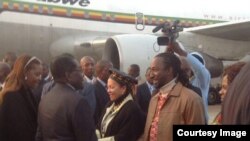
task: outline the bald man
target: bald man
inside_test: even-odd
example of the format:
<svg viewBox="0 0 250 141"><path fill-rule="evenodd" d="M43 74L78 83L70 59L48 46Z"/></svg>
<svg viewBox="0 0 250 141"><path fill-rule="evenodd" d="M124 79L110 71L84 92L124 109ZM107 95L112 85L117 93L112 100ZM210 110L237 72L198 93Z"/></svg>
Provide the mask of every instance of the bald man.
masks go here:
<svg viewBox="0 0 250 141"><path fill-rule="evenodd" d="M17 58L17 57L16 53L12 52L9 52L5 53L3 60L3 62L7 63L7 65L8 63L11 69L12 69L15 62Z"/></svg>
<svg viewBox="0 0 250 141"><path fill-rule="evenodd" d="M84 79L83 86L84 88L78 92L87 100L87 101L90 106L92 113L92 115L93 117L96 109L96 105L95 90L94 85L93 85L96 80L95 76L94 78L95 66L95 61L92 57L88 56L84 56L80 61L80 65L81 65L82 72Z"/></svg>
<svg viewBox="0 0 250 141"><path fill-rule="evenodd" d="M137 81L138 79L138 84L142 84L144 82L141 78L140 73L140 69L139 65L135 64L131 64L128 69L128 75L129 75L136 79Z"/></svg>
<svg viewBox="0 0 250 141"><path fill-rule="evenodd" d="M7 76L10 72L11 70L10 66L6 63L2 62L0 62L0 90L1 90L4 84L4 82Z"/></svg>
<svg viewBox="0 0 250 141"><path fill-rule="evenodd" d="M80 61L81 68L84 75L84 81L86 81L93 84L96 79L94 76L95 68L95 62L94 58L93 58L89 56L84 56Z"/></svg>

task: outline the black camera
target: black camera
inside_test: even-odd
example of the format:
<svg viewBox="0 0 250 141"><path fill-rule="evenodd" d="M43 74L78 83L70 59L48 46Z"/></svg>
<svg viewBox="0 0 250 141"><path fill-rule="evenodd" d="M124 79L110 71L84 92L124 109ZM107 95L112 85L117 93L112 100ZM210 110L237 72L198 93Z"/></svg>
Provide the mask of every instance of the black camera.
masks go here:
<svg viewBox="0 0 250 141"><path fill-rule="evenodd" d="M161 28L161 32L162 31L164 35L157 38L157 41L158 45L167 45L171 42L172 42L178 38L179 34L179 32L183 31L183 28L178 24L180 23L179 20L177 20L172 23L173 24L165 23L161 24L155 27L152 32L154 33L159 31Z"/></svg>
<svg viewBox="0 0 250 141"><path fill-rule="evenodd" d="M161 36L157 38L157 41L158 45L168 45L169 43L169 39L170 41L169 37L165 36Z"/></svg>

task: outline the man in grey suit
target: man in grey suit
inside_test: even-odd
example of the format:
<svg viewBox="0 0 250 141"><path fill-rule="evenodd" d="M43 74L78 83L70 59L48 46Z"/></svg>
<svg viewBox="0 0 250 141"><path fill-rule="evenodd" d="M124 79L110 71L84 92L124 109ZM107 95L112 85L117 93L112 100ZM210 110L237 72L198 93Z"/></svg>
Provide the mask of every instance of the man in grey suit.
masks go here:
<svg viewBox="0 0 250 141"><path fill-rule="evenodd" d="M52 61L51 66L51 72L53 76L55 82L55 86L43 97L39 105L38 117L38 121L39 127L36 140L53 141L96 141L97 139L95 133L94 121L91 115L91 111L89 106L85 99L76 91L82 88L82 83L83 79L79 63L77 61L74 57L67 55L61 55L56 58Z"/></svg>
<svg viewBox="0 0 250 141"><path fill-rule="evenodd" d="M139 105L143 112L147 115L149 103L154 90L155 90L154 86L153 85L153 81L151 77L150 76L150 68L148 68L145 75L147 81L138 86L136 95L136 99Z"/></svg>

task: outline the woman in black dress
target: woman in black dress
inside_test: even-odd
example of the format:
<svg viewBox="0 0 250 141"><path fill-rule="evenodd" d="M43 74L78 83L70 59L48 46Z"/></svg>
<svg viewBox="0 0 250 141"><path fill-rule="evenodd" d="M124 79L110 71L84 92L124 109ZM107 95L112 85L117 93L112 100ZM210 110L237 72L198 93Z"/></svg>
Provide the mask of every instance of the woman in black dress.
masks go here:
<svg viewBox="0 0 250 141"><path fill-rule="evenodd" d="M136 141L142 134L144 129L145 119L141 110L137 104L133 99L133 94L134 90L133 89L137 82L136 80L129 76L124 73L114 69L110 70L111 74L108 80L108 92L110 99L110 101L104 111L99 123L98 127L100 136L99 141Z"/></svg>
<svg viewBox="0 0 250 141"><path fill-rule="evenodd" d="M13 69L7 77L3 89L0 94L0 141L34 141L37 127L37 114L38 104L35 99L32 90L37 87L40 81L41 81L42 67L40 60L38 58L27 55L23 55L17 59L14 65Z"/></svg>

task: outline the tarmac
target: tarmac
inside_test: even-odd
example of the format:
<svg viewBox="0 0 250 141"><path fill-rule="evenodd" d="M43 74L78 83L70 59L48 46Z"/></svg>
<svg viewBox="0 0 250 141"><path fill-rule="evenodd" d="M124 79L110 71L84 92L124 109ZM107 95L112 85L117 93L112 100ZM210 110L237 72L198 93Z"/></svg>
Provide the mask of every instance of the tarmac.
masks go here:
<svg viewBox="0 0 250 141"><path fill-rule="evenodd" d="M221 110L221 104L217 104L215 105L210 105L208 106L209 118L209 124L213 121L215 117Z"/></svg>

